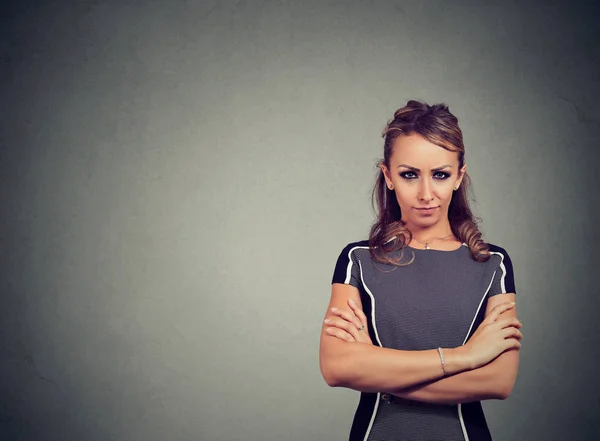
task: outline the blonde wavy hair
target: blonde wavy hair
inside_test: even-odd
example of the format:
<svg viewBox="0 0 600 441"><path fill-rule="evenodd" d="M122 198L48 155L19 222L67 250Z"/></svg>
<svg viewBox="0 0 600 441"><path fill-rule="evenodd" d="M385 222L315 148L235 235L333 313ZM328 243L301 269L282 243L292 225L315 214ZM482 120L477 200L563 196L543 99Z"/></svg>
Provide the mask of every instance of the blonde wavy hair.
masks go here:
<svg viewBox="0 0 600 441"><path fill-rule="evenodd" d="M449 110L448 106L444 104L431 105L410 99L405 106L397 110L383 131L384 145L383 159L379 162L378 167L383 163L390 170L390 158L393 151L394 141L400 136L405 135L418 134L430 142L447 150L458 153L459 169L465 164L465 153L462 132L458 125L458 120ZM369 246L371 255L375 261L385 264L402 265L403 249L412 239L412 233L401 219L402 215L395 193L386 186L384 175L381 168L372 192L372 202L377 218L371 228L369 236ZM483 241L478 225L479 219L473 215L470 208L468 195L470 183L469 175L465 173L459 189L453 193L448 212L448 216L452 232L458 240L468 245L473 259L480 262L487 261L490 257L488 244ZM389 254L398 251L402 252L398 260L392 258Z"/></svg>

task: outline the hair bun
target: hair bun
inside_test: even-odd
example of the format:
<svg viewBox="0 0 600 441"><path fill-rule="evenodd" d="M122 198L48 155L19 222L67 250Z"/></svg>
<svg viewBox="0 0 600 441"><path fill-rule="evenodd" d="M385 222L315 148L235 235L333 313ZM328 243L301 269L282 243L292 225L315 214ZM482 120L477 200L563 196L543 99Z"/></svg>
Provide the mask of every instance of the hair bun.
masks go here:
<svg viewBox="0 0 600 441"><path fill-rule="evenodd" d="M419 118L430 110L431 106L423 102L418 101L414 100L409 100L405 106L397 110L394 114L394 119L400 119L403 121L413 123Z"/></svg>
<svg viewBox="0 0 600 441"><path fill-rule="evenodd" d="M409 107L413 109L422 109L427 110L432 106L430 106L424 102L419 101L415 100L409 100L406 105L405 107Z"/></svg>

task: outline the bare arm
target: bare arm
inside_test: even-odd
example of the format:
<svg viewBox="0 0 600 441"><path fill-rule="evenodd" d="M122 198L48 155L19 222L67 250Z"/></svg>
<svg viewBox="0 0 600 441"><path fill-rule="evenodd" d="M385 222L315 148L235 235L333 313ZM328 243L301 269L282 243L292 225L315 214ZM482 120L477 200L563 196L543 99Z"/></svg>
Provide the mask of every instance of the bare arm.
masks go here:
<svg viewBox="0 0 600 441"><path fill-rule="evenodd" d="M420 401L444 404L453 404L490 399L506 399L512 391L517 376L519 361L519 349L511 349L502 353L493 361L482 367L437 380L427 382L401 390L390 391L395 395L404 398ZM506 293L493 296L487 302L486 317L494 307L504 302L515 301L515 293ZM516 317L516 307L501 314L500 319L511 317Z"/></svg>
<svg viewBox="0 0 600 441"><path fill-rule="evenodd" d="M327 333L325 324L321 332L320 351L320 364L322 375L329 386L345 387L364 392L374 392L404 389L443 377L443 372L437 350L411 351L404 351L357 343L351 344ZM362 308L359 294L356 288L349 285L334 283L332 287L332 295L328 310L327 317L333 317L329 311L334 307L341 309L347 308L349 298ZM449 375L456 374L470 369L470 362L463 348L444 348L446 370Z"/></svg>
<svg viewBox="0 0 600 441"><path fill-rule="evenodd" d="M348 304L355 312L331 315L334 323L331 328L326 326L321 335L321 371L327 383L331 386L339 386L367 392L384 391L395 391L396 395L423 401L446 402L466 400L464 391L459 391L460 385L456 383L457 375L484 366L510 348L519 345L520 333L517 328L521 325L515 317L499 320L501 313L513 306L501 301L499 305L490 305L490 312L471 338L468 344L452 349L445 349L447 374L453 376L443 380L452 380L442 384L443 372L437 350L415 351L403 351L373 346L369 338L359 331L360 320L357 326L351 323L360 317L366 322L356 287L340 284L333 284L331 306L345 311ZM481 374L487 372L479 370L477 377L470 377L471 383L477 378L482 380ZM481 396L481 391L476 390L477 396ZM353 300L357 305L353 305L348 300ZM366 340L369 344L357 343ZM450 391L445 386L453 387Z"/></svg>
<svg viewBox="0 0 600 441"><path fill-rule="evenodd" d="M491 399L504 399L508 397L512 389L508 378L509 373L503 368L507 359L514 358L513 354L519 350L512 349L500 355L497 359L485 366L472 370L463 372L456 375L444 378L437 381L428 382L409 388L392 392L395 396L418 401L442 404L454 404Z"/></svg>

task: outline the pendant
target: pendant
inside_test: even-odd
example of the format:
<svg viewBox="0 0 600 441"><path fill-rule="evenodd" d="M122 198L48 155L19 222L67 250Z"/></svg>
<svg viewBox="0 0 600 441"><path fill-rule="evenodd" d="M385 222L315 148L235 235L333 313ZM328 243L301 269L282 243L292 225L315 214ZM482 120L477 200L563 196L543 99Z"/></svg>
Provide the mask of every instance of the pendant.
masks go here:
<svg viewBox="0 0 600 441"><path fill-rule="evenodd" d="M425 249L429 250L430 248L427 242L425 244Z"/></svg>

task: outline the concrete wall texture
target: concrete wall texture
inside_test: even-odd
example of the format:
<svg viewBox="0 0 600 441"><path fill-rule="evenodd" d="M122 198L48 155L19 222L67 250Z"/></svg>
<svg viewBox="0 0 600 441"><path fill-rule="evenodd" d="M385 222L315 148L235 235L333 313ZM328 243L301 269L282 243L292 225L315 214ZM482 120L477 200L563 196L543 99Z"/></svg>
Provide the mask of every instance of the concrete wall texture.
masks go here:
<svg viewBox="0 0 600 441"><path fill-rule="evenodd" d="M10 2L1 6L0 47L0 241L0 440L158 441L217 440L346 440L359 393L325 386L318 368L318 339L336 257L346 243L366 238L373 218L369 197L382 149L381 130L394 111L411 99L447 103L458 117L465 136L468 169L474 183L475 209L486 239L507 249L513 260L524 336L519 379L509 400L484 402L494 440L600 440L598 296L598 179L600 120L600 39L598 2L438 1L158 1L110 0L82 2Z"/></svg>

